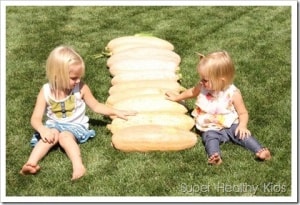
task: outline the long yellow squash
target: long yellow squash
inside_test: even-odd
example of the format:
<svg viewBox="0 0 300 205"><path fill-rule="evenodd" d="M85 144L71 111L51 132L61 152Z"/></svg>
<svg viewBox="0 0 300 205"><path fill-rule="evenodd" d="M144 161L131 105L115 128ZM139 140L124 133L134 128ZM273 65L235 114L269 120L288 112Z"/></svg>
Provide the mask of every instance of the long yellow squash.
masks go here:
<svg viewBox="0 0 300 205"><path fill-rule="evenodd" d="M109 95L106 101L106 104L111 105L115 104L115 103L124 99L129 98L140 95L153 94L165 94L167 90L162 89L158 88L148 87L142 87L138 88L134 88L129 90L125 90L121 92L116 92L111 95Z"/></svg>
<svg viewBox="0 0 300 205"><path fill-rule="evenodd" d="M133 43L129 44L123 44L116 47L112 49L110 49L107 47L104 49L112 56L121 52L127 51L127 50L135 48L145 47L146 45L142 43ZM150 46L149 44L148 46ZM152 47L154 47L153 45Z"/></svg>
<svg viewBox="0 0 300 205"><path fill-rule="evenodd" d="M171 60L177 63L178 65L181 61L181 57L178 54L173 51L167 49L152 47L147 46L149 47L142 46L144 47L135 47L127 49L121 52L116 53L110 56L107 60L107 66L109 67L113 65L115 63L122 60L131 58L132 59L147 59L151 58Z"/></svg>
<svg viewBox="0 0 300 205"><path fill-rule="evenodd" d="M114 76L118 74L123 72L127 72L131 71L136 72L146 70L158 70L156 71L163 70L168 71L175 72L179 70L179 64L171 60L161 59L132 59L128 58L128 59L121 60L113 64L109 67L109 71L112 76Z"/></svg>
<svg viewBox="0 0 300 205"><path fill-rule="evenodd" d="M134 81L149 80L169 80L178 81L180 78L180 74L176 74L176 72L165 70L142 70L138 72L135 72L131 71L118 74L114 76L111 80L111 84L114 85L119 84L117 83L122 83Z"/></svg>
<svg viewBox="0 0 300 205"><path fill-rule="evenodd" d="M113 134L121 129L128 127L140 125L155 125L168 126L177 128L185 130L190 130L194 127L195 123L193 118L191 116L184 114L171 112L167 112L161 111L163 112L156 112L138 113L134 116L128 116L128 120L125 120L120 118L116 118L112 120L111 124L108 124L107 127Z"/></svg>
<svg viewBox="0 0 300 205"><path fill-rule="evenodd" d="M123 36L115 38L109 41L107 45L106 44L106 49L112 52L118 48L119 47L125 45L140 44L146 46L150 46L167 49L172 50L174 50L174 45L168 41L157 37L149 36L139 36L133 35L135 36Z"/></svg>
<svg viewBox="0 0 300 205"><path fill-rule="evenodd" d="M165 95L157 94L154 94L150 95L142 95L136 96L119 101L112 105L113 108L121 110L134 110L138 112L150 112L161 111L180 113L187 113L187 109L183 104L165 99Z"/></svg>
<svg viewBox="0 0 300 205"><path fill-rule="evenodd" d="M108 92L109 92L110 95L121 92L128 91L138 88L156 88L160 89L173 91L178 92L185 90L186 89L177 82L173 80L145 80L143 81L135 81L117 84L110 87Z"/></svg>
<svg viewBox="0 0 300 205"><path fill-rule="evenodd" d="M117 149L126 152L138 152L161 151L178 151L187 149L192 147L196 145L197 141L197 135L190 131L179 129L172 127L156 125L142 125L138 126L134 126L121 129L114 133L112 137L112 145Z"/></svg>

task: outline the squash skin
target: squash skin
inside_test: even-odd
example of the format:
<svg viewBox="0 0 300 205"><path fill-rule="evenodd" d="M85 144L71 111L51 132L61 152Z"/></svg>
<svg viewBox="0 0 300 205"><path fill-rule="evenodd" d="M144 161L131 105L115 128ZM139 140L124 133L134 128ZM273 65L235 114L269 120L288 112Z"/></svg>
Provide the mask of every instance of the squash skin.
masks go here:
<svg viewBox="0 0 300 205"><path fill-rule="evenodd" d="M180 83L173 80L144 80L142 81L135 81L117 84L110 87L108 92L109 92L110 95L112 95L116 93L122 92L138 88L154 88L158 89L167 90L178 92L184 91L185 89L184 87L180 85Z"/></svg>
<svg viewBox="0 0 300 205"><path fill-rule="evenodd" d="M137 72L145 70L153 70L160 71L158 70L170 71L175 73L176 71L180 70L179 65L179 64L171 60L161 59L124 59L124 60L116 62L110 68L109 66L109 71L112 76L114 76L120 73L125 72L131 72L129 71Z"/></svg>
<svg viewBox="0 0 300 205"><path fill-rule="evenodd" d="M156 125L144 125L140 126L133 126L122 129L118 131L112 135L112 145L117 149L126 152L139 152L162 151L178 151L187 149L192 147L196 145L197 141L197 135L190 131L179 129L172 127Z"/></svg>
<svg viewBox="0 0 300 205"><path fill-rule="evenodd" d="M112 120L111 124L108 124L107 127L112 133L116 133L119 130L128 127L139 125L155 125L168 126L185 130L190 130L194 127L195 123L194 119L191 117L185 114L170 112L149 112L145 113L138 113L137 115L133 116L128 116L128 120L120 119L121 118L116 118Z"/></svg>
<svg viewBox="0 0 300 205"><path fill-rule="evenodd" d="M131 72L121 73L117 75L114 76L111 80L111 84L114 85L121 83L134 81L151 80L170 80L177 81L180 79L180 75L172 71L158 70L141 70L143 71L135 72Z"/></svg>
<svg viewBox="0 0 300 205"><path fill-rule="evenodd" d="M158 88L150 87L142 87L140 88L134 88L129 90L125 90L122 92L116 92L111 95L108 96L105 103L108 105L112 105L119 101L132 97L141 95L152 94L165 94L167 90ZM180 93L178 92L177 92L178 94Z"/></svg>
<svg viewBox="0 0 300 205"><path fill-rule="evenodd" d="M188 112L187 108L182 104L180 103L168 100L165 97L165 95L157 94L153 94L149 95L142 95L136 96L122 100L117 102L112 106L114 109L125 110L134 110L138 112L153 112L158 111L163 112L163 111L167 112L171 112L180 113L184 114Z"/></svg>
<svg viewBox="0 0 300 205"><path fill-rule="evenodd" d="M114 54L110 56L107 60L107 66L110 67L115 63L116 63L125 59L154 59L152 58L160 59L171 60L178 64L181 62L181 58L176 52L166 49L153 47L147 46L143 46L141 47L134 47L126 49L123 51Z"/></svg>
<svg viewBox="0 0 300 205"><path fill-rule="evenodd" d="M174 50L174 45L168 41L157 37L151 36L140 36L133 35L129 36L123 36L115 38L109 41L107 45L106 46L106 50L108 50L112 52L113 53L120 47L124 45L130 45L139 44L144 46L146 45L161 48L165 49Z"/></svg>

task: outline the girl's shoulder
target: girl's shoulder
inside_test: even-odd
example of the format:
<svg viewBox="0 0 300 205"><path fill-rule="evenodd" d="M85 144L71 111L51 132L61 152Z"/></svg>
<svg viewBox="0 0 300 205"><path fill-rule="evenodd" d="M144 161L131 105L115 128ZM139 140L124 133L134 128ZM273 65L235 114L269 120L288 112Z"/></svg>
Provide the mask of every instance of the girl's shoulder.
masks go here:
<svg viewBox="0 0 300 205"><path fill-rule="evenodd" d="M242 94L239 88L234 85L232 85L231 91L232 89L231 93L233 100L238 99L242 97Z"/></svg>
<svg viewBox="0 0 300 205"><path fill-rule="evenodd" d="M236 85L232 84L229 86L229 89L236 90L238 89Z"/></svg>
<svg viewBox="0 0 300 205"><path fill-rule="evenodd" d="M89 87L86 83L82 82L80 82L78 86L79 91L82 93L83 93L87 90L85 89L89 89Z"/></svg>
<svg viewBox="0 0 300 205"><path fill-rule="evenodd" d="M89 87L86 83L82 82L80 82L78 88L80 92L82 98L85 94L90 94L91 92L90 88Z"/></svg>
<svg viewBox="0 0 300 205"><path fill-rule="evenodd" d="M48 83L44 83L46 84L43 84L42 88L43 90L48 89L50 90L50 84Z"/></svg>
<svg viewBox="0 0 300 205"><path fill-rule="evenodd" d="M238 88L233 84L229 85L223 92L220 93L222 93L221 96L223 96L227 98L233 98L233 96L240 92Z"/></svg>
<svg viewBox="0 0 300 205"><path fill-rule="evenodd" d="M229 85L229 87L225 90L230 93L236 93L234 92L239 91L238 87L233 84Z"/></svg>
<svg viewBox="0 0 300 205"><path fill-rule="evenodd" d="M44 83L41 89L44 93L45 97L49 95L50 95L51 89L50 88L50 84L49 83L45 83L45 85Z"/></svg>

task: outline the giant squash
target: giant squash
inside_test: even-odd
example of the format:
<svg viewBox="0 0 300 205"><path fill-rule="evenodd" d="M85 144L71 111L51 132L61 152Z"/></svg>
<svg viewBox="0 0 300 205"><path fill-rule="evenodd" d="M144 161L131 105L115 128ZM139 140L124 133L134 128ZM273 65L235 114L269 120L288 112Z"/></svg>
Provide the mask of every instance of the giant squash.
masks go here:
<svg viewBox="0 0 300 205"><path fill-rule="evenodd" d="M124 99L129 98L136 96L150 94L165 94L167 90L162 89L158 88L150 87L142 87L138 88L135 88L127 90L120 92L116 92L111 95L110 94L106 100L106 104L111 105L115 104L115 103ZM178 94L180 93L176 92L174 93L178 93Z"/></svg>
<svg viewBox="0 0 300 205"><path fill-rule="evenodd" d="M131 72L121 73L117 75L114 76L111 80L111 84L114 85L121 83L135 81L154 80L169 80L178 81L180 78L180 74L175 73L177 72L162 70L142 70L138 72Z"/></svg>
<svg viewBox="0 0 300 205"><path fill-rule="evenodd" d="M112 135L112 145L117 149L126 152L138 152L161 151L178 151L187 149L192 147L196 145L197 141L197 135L190 131L185 130L167 126L155 125L140 125L138 126L133 126L121 129Z"/></svg>
<svg viewBox="0 0 300 205"><path fill-rule="evenodd" d="M156 88L164 90L168 90L178 92L184 91L185 89L184 87L180 85L180 83L173 80L146 80L142 81L135 81L117 84L110 87L108 92L109 92L110 95L121 92L128 91L138 88Z"/></svg>
<svg viewBox="0 0 300 205"><path fill-rule="evenodd" d="M178 54L173 51L167 49L152 47L146 46L148 47L142 46L144 47L135 47L127 49L121 52L116 53L110 56L107 61L107 65L108 67L112 66L115 62L121 61L125 59L150 59L148 58L154 59L152 58L160 59L171 60L177 63L178 65L181 61L181 58Z"/></svg>
<svg viewBox="0 0 300 205"><path fill-rule="evenodd" d="M150 112L161 111L180 113L187 113L187 109L183 104L165 99L165 95L157 94L153 94L151 95L142 95L136 96L119 101L112 105L113 108L121 110L134 110L138 112Z"/></svg>
<svg viewBox="0 0 300 205"><path fill-rule="evenodd" d="M128 72L133 71L131 72L136 72L146 70L154 70L159 71L161 70L175 72L179 70L179 64L176 62L171 60L163 59L132 59L128 58L130 59L124 59L117 62L113 64L109 67L109 71L112 76L114 76L120 73Z"/></svg>
<svg viewBox="0 0 300 205"><path fill-rule="evenodd" d="M166 112L162 111L163 112L157 112L137 113L136 115L132 116L128 116L128 119L126 120L120 118L116 118L112 120L111 124L108 124L107 127L112 133L114 133L124 128L139 125L155 125L168 126L178 128L185 130L190 130L194 127L195 123L193 118L188 115L179 113L170 112ZM145 132L148 131L149 130L145 130Z"/></svg>
<svg viewBox="0 0 300 205"><path fill-rule="evenodd" d="M147 45L148 46L156 47L165 49L174 50L174 45L168 41L157 37L151 36L142 36L135 35L131 36L123 36L115 38L109 41L107 45L106 46L106 50L107 50L113 53L120 47L126 45L130 45L139 44L145 46Z"/></svg>

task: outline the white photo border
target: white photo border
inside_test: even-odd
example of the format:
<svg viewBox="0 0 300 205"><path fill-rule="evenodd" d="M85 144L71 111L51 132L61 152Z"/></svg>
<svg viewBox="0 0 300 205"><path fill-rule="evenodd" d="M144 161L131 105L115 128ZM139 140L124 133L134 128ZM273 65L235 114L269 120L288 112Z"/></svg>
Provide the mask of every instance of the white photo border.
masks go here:
<svg viewBox="0 0 300 205"><path fill-rule="evenodd" d="M252 197L250 202L257 202L292 203L297 202L298 198L298 142L298 86L297 82L298 78L297 62L298 52L297 54L298 44L297 39L298 35L297 31L298 21L298 1L294 0L278 1L188 1L114 1L9 1L1 0L1 68L0 79L1 97L0 95L1 102L0 106L1 110L1 122L0 126L1 134L1 202L12 202L16 203L31 202L54 202L52 203L64 202L68 203L73 202L79 203L94 202L120 202L124 203L129 202L161 202L159 203L168 202L174 203L183 202L198 202L202 203L211 202L216 203L233 202L245 202L247 201L246 197L73 197L36 197L10 197L6 196L6 148L6 62L6 6L52 6L56 5L61 6L124 6L147 5L170 6L235 6L239 5L264 6L291 6L292 16L291 31L292 29L292 40L291 44L292 48L292 60L291 64L292 68L292 114L292 143L292 169L291 188L292 192L290 197Z"/></svg>

